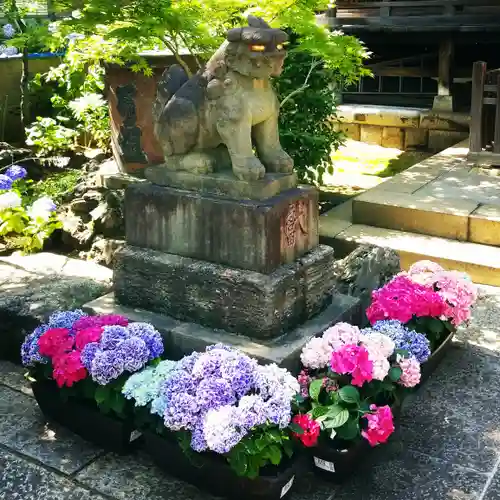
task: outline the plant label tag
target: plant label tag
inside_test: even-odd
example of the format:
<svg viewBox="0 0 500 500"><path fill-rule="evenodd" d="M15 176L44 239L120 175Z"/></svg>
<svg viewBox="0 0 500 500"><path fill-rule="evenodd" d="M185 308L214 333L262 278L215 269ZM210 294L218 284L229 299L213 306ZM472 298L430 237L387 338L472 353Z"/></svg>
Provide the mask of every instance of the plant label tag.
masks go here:
<svg viewBox="0 0 500 500"><path fill-rule="evenodd" d="M280 499L281 498L283 498L288 492L291 488L293 484L295 476L292 476L292 477L289 482L285 484L281 491Z"/></svg>
<svg viewBox="0 0 500 500"><path fill-rule="evenodd" d="M130 433L130 438L129 442L132 442L136 440L142 436L142 434L140 431L136 430L135 430Z"/></svg>
<svg viewBox="0 0 500 500"><path fill-rule="evenodd" d="M315 466L321 469L334 473L335 471L335 467L334 463L326 461L317 457L314 457L314 460Z"/></svg>

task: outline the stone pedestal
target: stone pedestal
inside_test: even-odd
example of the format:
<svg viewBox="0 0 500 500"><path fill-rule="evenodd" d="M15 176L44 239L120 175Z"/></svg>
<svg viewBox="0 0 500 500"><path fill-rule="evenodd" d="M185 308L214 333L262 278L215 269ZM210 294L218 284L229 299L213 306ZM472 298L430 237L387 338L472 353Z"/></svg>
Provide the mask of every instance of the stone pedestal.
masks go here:
<svg viewBox="0 0 500 500"><path fill-rule="evenodd" d="M246 270L230 268L222 265L141 248L129 246L117 254L114 278L115 296L121 304L165 314L180 320L196 322L209 327L218 328L257 338L270 338L284 334L322 310L331 299L333 268L333 248L320 245L304 257L297 259L294 263L281 266L271 274L264 274Z"/></svg>
<svg viewBox="0 0 500 500"><path fill-rule="evenodd" d="M318 195L316 189L309 187L300 187L287 190L264 200L239 200L211 195L203 195L196 192L144 183L129 186L126 192L125 201L126 240L130 245L217 263L236 268L266 273L271 273L281 265L291 263L318 245Z"/></svg>
<svg viewBox="0 0 500 500"><path fill-rule="evenodd" d="M166 351L173 358L202 349L208 344L222 342L235 346L265 362L275 362L294 370L298 369L301 349L308 340L338 321L359 321L359 301L337 294L332 297L334 274L334 255L331 247L318 244L318 193L313 187L297 187L295 175L271 175L256 183L231 180L226 172L201 176L151 168L145 173L148 181L129 185L125 195L126 246L116 254L114 276L114 294L88 304L86 309L94 313L110 312L124 314L134 320L151 322L165 335ZM260 200L263 193L272 194Z"/></svg>

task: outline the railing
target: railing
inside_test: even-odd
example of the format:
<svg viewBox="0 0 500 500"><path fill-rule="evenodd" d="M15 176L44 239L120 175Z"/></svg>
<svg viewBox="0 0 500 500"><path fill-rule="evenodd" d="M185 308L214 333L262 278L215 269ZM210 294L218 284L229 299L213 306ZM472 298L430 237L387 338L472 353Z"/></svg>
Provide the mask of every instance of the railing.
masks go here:
<svg viewBox="0 0 500 500"><path fill-rule="evenodd" d="M474 155L500 155L500 69L495 69L487 72L487 64L481 61L473 64L473 75L471 105L470 146L470 153Z"/></svg>
<svg viewBox="0 0 500 500"><path fill-rule="evenodd" d="M370 30L384 29L400 31L424 31L433 29L469 31L481 28L500 29L500 0L337 0L335 8L328 11L325 17L330 26L335 27Z"/></svg>

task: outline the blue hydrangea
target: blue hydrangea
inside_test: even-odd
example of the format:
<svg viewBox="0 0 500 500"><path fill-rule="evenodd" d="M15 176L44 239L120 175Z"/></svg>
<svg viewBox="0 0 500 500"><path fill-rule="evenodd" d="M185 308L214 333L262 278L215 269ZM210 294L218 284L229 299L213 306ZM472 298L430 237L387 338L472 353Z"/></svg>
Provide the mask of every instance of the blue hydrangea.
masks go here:
<svg viewBox="0 0 500 500"><path fill-rule="evenodd" d="M424 334L411 330L406 327L400 322L396 320L383 320L377 322L372 326L372 330L379 332L386 335L394 341L396 349L406 350L420 363L424 363L431 356L430 342ZM369 335L369 329L366 329L362 332Z"/></svg>
<svg viewBox="0 0 500 500"><path fill-rule="evenodd" d="M65 328L70 330L75 322L79 319L88 315L81 310L77 309L78 310L66 311L58 311L54 313L49 317L48 326L51 328Z"/></svg>
<svg viewBox="0 0 500 500"><path fill-rule="evenodd" d="M8 23L8 24L3 25L2 29L4 38L8 39L12 38L15 34L16 33L15 29L12 24Z"/></svg>
<svg viewBox="0 0 500 500"><path fill-rule="evenodd" d="M14 165L10 166L4 174L14 181L25 178L27 174L27 170L24 167L16 165Z"/></svg>
<svg viewBox="0 0 500 500"><path fill-rule="evenodd" d="M175 368L177 363L174 361L164 360L155 367L148 367L141 371L130 376L124 385L122 393L127 399L134 400L135 406L145 406L150 403L152 404L151 412L158 414L163 417L167 404L167 399L160 394L161 386L167 379Z"/></svg>
<svg viewBox="0 0 500 500"><path fill-rule="evenodd" d="M163 341L161 335L151 324L137 322L135 323L130 323L127 327L127 329L131 335L141 338L146 344L149 351L149 360L158 358L163 354L164 350Z"/></svg>
<svg viewBox="0 0 500 500"><path fill-rule="evenodd" d="M48 325L41 325L34 330L31 334L27 335L22 345L21 350L21 354L22 364L25 366L33 366L37 363L47 364L48 359L40 355L39 350L38 341L41 336L49 329Z"/></svg>
<svg viewBox="0 0 500 500"><path fill-rule="evenodd" d="M0 190L6 190L11 189L13 184L13 180L11 178L4 174L0 174Z"/></svg>

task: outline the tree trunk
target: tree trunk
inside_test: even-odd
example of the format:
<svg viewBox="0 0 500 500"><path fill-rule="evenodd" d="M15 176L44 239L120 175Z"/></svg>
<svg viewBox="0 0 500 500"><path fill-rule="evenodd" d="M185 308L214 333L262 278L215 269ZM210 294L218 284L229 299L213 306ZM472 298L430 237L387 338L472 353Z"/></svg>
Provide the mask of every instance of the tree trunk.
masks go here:
<svg viewBox="0 0 500 500"><path fill-rule="evenodd" d="M24 47L22 54L22 71L20 84L21 98L21 120L23 128L26 128L30 123L30 113L29 90L29 71L28 48Z"/></svg>

